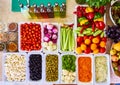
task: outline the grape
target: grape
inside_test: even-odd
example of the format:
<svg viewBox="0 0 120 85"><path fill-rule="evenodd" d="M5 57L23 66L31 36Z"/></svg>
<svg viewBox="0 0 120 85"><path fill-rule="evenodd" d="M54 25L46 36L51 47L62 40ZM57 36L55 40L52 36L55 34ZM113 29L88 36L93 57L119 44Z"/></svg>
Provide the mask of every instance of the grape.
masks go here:
<svg viewBox="0 0 120 85"><path fill-rule="evenodd" d="M108 26L108 28L105 32L107 37L111 39L116 43L120 41L120 26L115 25L113 26Z"/></svg>

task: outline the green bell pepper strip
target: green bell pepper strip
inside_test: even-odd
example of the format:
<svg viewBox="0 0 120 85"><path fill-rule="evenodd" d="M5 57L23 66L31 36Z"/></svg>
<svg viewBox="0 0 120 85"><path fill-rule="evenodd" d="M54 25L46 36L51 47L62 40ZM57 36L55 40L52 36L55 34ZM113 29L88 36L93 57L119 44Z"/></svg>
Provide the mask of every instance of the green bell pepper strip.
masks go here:
<svg viewBox="0 0 120 85"><path fill-rule="evenodd" d="M102 17L103 16L99 13L95 13L94 20Z"/></svg>

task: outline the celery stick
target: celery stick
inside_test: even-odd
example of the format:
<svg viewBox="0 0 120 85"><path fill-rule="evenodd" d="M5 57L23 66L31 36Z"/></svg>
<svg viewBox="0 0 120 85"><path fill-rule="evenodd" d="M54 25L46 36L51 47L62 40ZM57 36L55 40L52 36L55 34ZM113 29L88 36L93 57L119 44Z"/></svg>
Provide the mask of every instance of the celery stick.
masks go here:
<svg viewBox="0 0 120 85"><path fill-rule="evenodd" d="M71 28L70 38L69 36L70 40L69 41L70 45L70 49L68 50L72 51L73 49L74 40L73 39L73 30Z"/></svg>
<svg viewBox="0 0 120 85"><path fill-rule="evenodd" d="M70 30L68 43L69 45L69 51L71 51L71 47L72 43L71 41L72 39L71 35L72 37L72 32L70 28L68 29Z"/></svg>
<svg viewBox="0 0 120 85"><path fill-rule="evenodd" d="M72 50L74 50L75 44L75 39L74 34L72 29Z"/></svg>
<svg viewBox="0 0 120 85"><path fill-rule="evenodd" d="M60 48L62 51L63 39L63 28L60 28Z"/></svg>
<svg viewBox="0 0 120 85"><path fill-rule="evenodd" d="M64 43L64 47L63 51L67 51L66 50L68 47L68 43L70 31L69 29L66 29L67 33L65 34L67 34L66 39Z"/></svg>
<svg viewBox="0 0 120 85"><path fill-rule="evenodd" d="M63 28L63 32L62 33L63 37L61 38L63 38L62 49L63 51L64 49L64 44L66 40L66 28Z"/></svg>

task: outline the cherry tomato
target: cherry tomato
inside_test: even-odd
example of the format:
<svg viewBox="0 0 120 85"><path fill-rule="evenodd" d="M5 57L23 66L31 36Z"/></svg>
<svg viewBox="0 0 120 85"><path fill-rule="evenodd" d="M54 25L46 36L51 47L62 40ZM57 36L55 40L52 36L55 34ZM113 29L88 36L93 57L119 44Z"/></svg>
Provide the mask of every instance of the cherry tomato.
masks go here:
<svg viewBox="0 0 120 85"><path fill-rule="evenodd" d="M88 47L84 52L87 54L89 54L91 51L90 47L89 49Z"/></svg>
<svg viewBox="0 0 120 85"><path fill-rule="evenodd" d="M79 43L83 42L83 37L77 37L77 42Z"/></svg>
<svg viewBox="0 0 120 85"><path fill-rule="evenodd" d="M102 40L103 41L107 42L107 38L105 37L103 37Z"/></svg>
<svg viewBox="0 0 120 85"><path fill-rule="evenodd" d="M94 38L91 34L91 36L89 36L89 39L92 40Z"/></svg>
<svg viewBox="0 0 120 85"><path fill-rule="evenodd" d="M41 30L40 25L35 23L29 23L31 24L25 23L23 24L21 24L20 28L21 26L21 49L24 50L28 51L35 50L40 50L41 48L40 49L41 45L41 31L38 30ZM39 41L39 44L38 42L37 46L39 46L39 48L36 48L36 43L37 42Z"/></svg>
<svg viewBox="0 0 120 85"><path fill-rule="evenodd" d="M84 38L83 36L84 40L88 39L88 36L84 36Z"/></svg>
<svg viewBox="0 0 120 85"><path fill-rule="evenodd" d="M103 21L99 21L99 29L102 30L105 28L105 25Z"/></svg>
<svg viewBox="0 0 120 85"><path fill-rule="evenodd" d="M100 48L100 53L103 53L107 50L105 48Z"/></svg>

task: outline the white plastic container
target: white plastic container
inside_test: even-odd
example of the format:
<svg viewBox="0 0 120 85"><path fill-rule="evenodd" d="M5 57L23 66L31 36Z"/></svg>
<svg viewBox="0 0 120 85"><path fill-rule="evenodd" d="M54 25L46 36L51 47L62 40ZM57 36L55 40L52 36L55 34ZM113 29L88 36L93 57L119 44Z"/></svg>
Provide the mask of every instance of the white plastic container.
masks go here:
<svg viewBox="0 0 120 85"><path fill-rule="evenodd" d="M43 52L46 53L52 53L50 52L55 53L57 53L59 48L59 24L57 23L46 23L48 22L42 24L42 30L43 28L42 33L42 38L43 36L42 40L42 44ZM54 51L45 49L44 44L43 46L44 40L43 41L44 35L44 29L45 25L49 25L47 24L51 24L56 26L58 30L58 31L57 35L58 33L57 44L56 42L57 49L55 50Z"/></svg>
<svg viewBox="0 0 120 85"><path fill-rule="evenodd" d="M94 55L94 77L95 75L94 80L94 84L97 85L110 85L110 56L107 54L98 54ZM101 57L99 56L104 56L106 58L107 62L106 61L107 67L107 78L105 79L108 79L104 82L102 82L100 83L96 82L96 78L95 65L95 58L97 57ZM102 72L101 73L102 75Z"/></svg>
<svg viewBox="0 0 120 85"><path fill-rule="evenodd" d="M6 80L5 69L5 65L4 67L5 63L6 57L8 54L12 54L23 55L25 56L25 65L26 63L25 69L26 71L25 72L26 76L24 77L26 77L24 81L20 81L26 83L27 81L27 58L26 60L27 54L25 53L19 53L15 52L17 53L4 53L2 59L3 60L2 65L3 70L2 71L2 78L3 82L8 83L13 83L11 84L15 83L19 83L19 81L8 81Z"/></svg>
<svg viewBox="0 0 120 85"><path fill-rule="evenodd" d="M77 28L77 15L75 13L75 31ZM77 7L80 6L84 7L88 7L88 5L78 5L75 7L75 11L77 11ZM104 13L104 22L106 26L106 13ZM75 41L75 50L77 47L77 41ZM105 33L106 27L105 25L104 32L104 36L106 37ZM77 34L75 34L75 40L77 40ZM88 54L95 54L91 52L91 53ZM87 54L83 52L82 54ZM76 49L75 52L77 55ZM106 52L107 51L103 52L106 53ZM105 7L105 9L106 9L106 8Z"/></svg>
<svg viewBox="0 0 120 85"><path fill-rule="evenodd" d="M29 23L27 24L33 23L40 24L41 30L40 29L41 33L41 41L40 39L41 43L41 47L42 45L42 34L43 30L42 32L42 26L41 22L22 22L18 23L18 42L19 46L18 44L18 50L21 52L41 52L42 50L42 46L41 49L37 50L28 51L24 50L21 49L21 26L20 28L21 24Z"/></svg>
<svg viewBox="0 0 120 85"><path fill-rule="evenodd" d="M89 54L85 54L81 55L76 55L78 56L77 61L77 76L78 74L77 79L77 84L80 85L95 85L93 81L94 77L94 73L93 68L94 67L93 64L94 63L93 59L93 55ZM91 66L92 78L90 82L83 82L79 81L79 77L78 72L79 68L78 70L78 59L81 57L85 57L85 58L87 57L91 58Z"/></svg>
<svg viewBox="0 0 120 85"><path fill-rule="evenodd" d="M27 59L27 78L30 83L37 83L42 84L44 82L45 72L44 67L45 69L45 65L44 62L45 64L45 59L44 55L39 52L30 52L29 54L28 52ZM29 66L29 62L30 58L29 60L30 56L30 55L34 54L32 55L36 54L41 55L42 61L41 65L42 63L42 69L41 67L42 71L41 75L42 73L42 78L40 80L36 81L32 81L30 78L30 71L29 73L30 69Z"/></svg>
<svg viewBox="0 0 120 85"><path fill-rule="evenodd" d="M60 71L60 84L76 84L77 82L77 75L78 77L77 72L77 56L75 54L71 53L65 53L60 56L61 58L60 57L61 63L61 64L60 68L61 66ZM69 83L63 82L61 78L62 78L62 69L63 71L62 66L62 57L65 55L74 55L76 57L75 66L76 64L76 69L75 73L76 73L75 81L71 83Z"/></svg>
<svg viewBox="0 0 120 85"><path fill-rule="evenodd" d="M49 53L47 54L45 54L45 59L44 66L44 70L45 74L44 81L46 84L46 85L50 84L48 85L59 84L60 84L60 70L61 66L60 61L61 63L60 57L58 53ZM52 55L57 55L58 57L58 80L56 81L52 81L54 82L50 81L50 82L46 81L46 59L48 54L49 56L49 54Z"/></svg>
<svg viewBox="0 0 120 85"><path fill-rule="evenodd" d="M61 37L60 30L59 30L59 36L60 34L59 39L59 52L64 53L74 53L75 48L75 44L74 45L74 49L71 51L62 51L61 49L60 40L61 42L60 37ZM68 25L73 24L72 22L70 23L64 23L64 24ZM61 23L59 25L59 29L62 29L61 28L61 27L63 23ZM75 35L73 31L74 38L74 43L76 42L75 39ZM74 31L75 25L75 23L73 26L72 30L73 29Z"/></svg>

